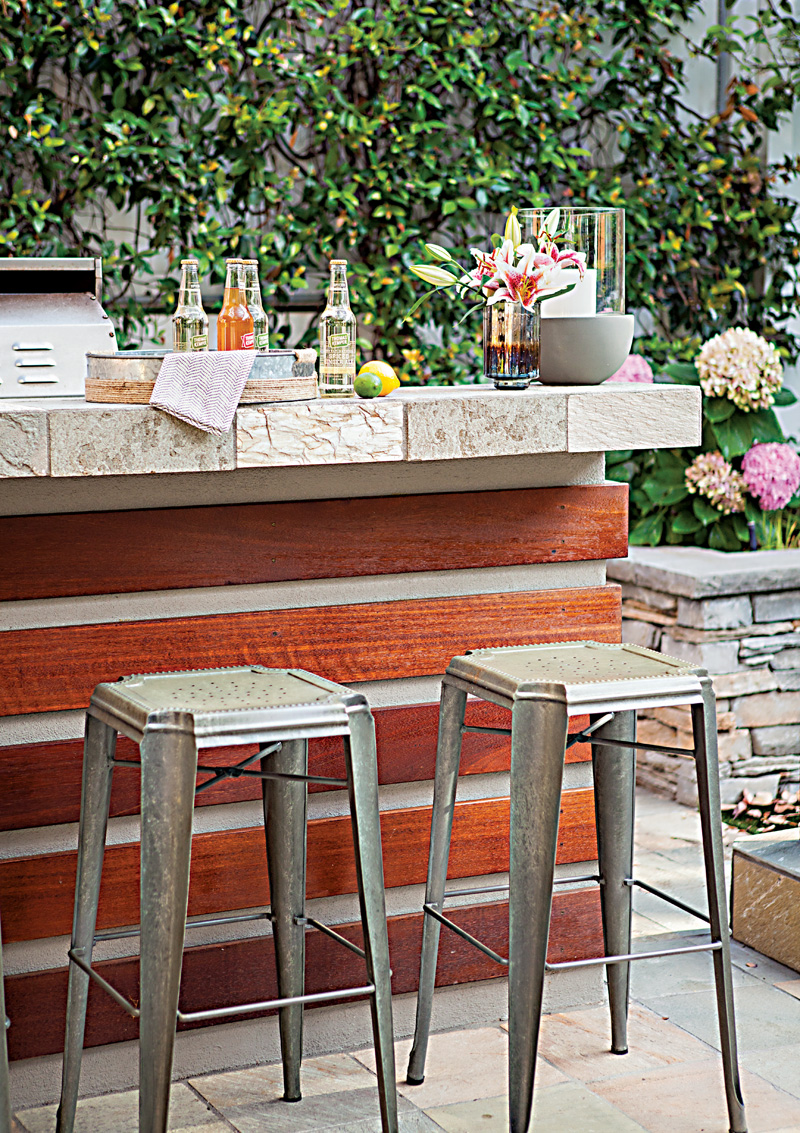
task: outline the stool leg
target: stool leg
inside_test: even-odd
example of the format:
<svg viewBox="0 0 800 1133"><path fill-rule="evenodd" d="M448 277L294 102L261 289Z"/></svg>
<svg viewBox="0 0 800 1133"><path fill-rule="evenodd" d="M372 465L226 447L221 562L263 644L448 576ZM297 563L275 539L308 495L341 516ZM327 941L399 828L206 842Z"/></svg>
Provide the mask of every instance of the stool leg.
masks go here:
<svg viewBox="0 0 800 1133"><path fill-rule="evenodd" d="M391 975L386 916L379 808L377 762L374 721L368 707L349 708L350 736L344 738L357 876L368 978L375 988L370 1000L383 1133L397 1133L398 1127L391 989Z"/></svg>
<svg viewBox="0 0 800 1133"><path fill-rule="evenodd" d="M296 922L305 913L307 789L304 781L262 780L270 898L279 997L292 997L304 994L305 954L305 928ZM284 1101L301 1100L300 1075L303 1039L303 1003L279 1008L279 1024L284 1083ZM279 751L261 761L262 770L307 775L307 741L285 741Z"/></svg>
<svg viewBox="0 0 800 1133"><path fill-rule="evenodd" d="M510 1133L526 1133L530 1125L552 895L567 727L566 705L556 700L518 701L512 710L509 930L509 1091Z"/></svg>
<svg viewBox="0 0 800 1133"><path fill-rule="evenodd" d="M633 749L598 746L592 748L599 869L603 883L600 890L605 952L609 955L629 954L631 947L632 887L624 882L631 878L633 869L635 777L635 753ZM606 969L611 1022L611 1052L617 1054L628 1053L627 1028L630 963L608 964ZM634 711L615 712L614 718L597 730L596 735L604 739L618 739L635 742L636 716Z"/></svg>
<svg viewBox="0 0 800 1133"><path fill-rule="evenodd" d="M141 948L140 971L140 1074L139 1127L142 1133L166 1133L188 899L192 825L197 756L191 717L176 713L174 720L147 726L141 745Z"/></svg>
<svg viewBox="0 0 800 1133"><path fill-rule="evenodd" d="M706 677L702 680L703 704L692 706L692 714L698 789L709 911L712 939L721 943L721 948L712 952L715 975L722 1058L731 1133L746 1133L746 1120L740 1082L735 1025L729 931L726 902L719 783L715 699L710 680Z"/></svg>
<svg viewBox="0 0 800 1133"><path fill-rule="evenodd" d="M11 1133L11 1109L7 1051L6 1028L5 1024L6 1018L3 983L2 946L0 933L0 1133Z"/></svg>
<svg viewBox="0 0 800 1133"><path fill-rule="evenodd" d="M90 963L92 955L109 809L114 755L116 744L116 730L88 714L86 718L76 888L71 947ZM56 1123L57 1133L72 1133L77 1105L90 977L75 964L70 962L61 1096Z"/></svg>
<svg viewBox="0 0 800 1133"><path fill-rule="evenodd" d="M462 740L462 729L465 713L466 693L443 681L441 694L430 844L425 902L441 910L445 887ZM432 1011L441 923L429 915L424 915L418 997L414 1038L407 1073L407 1084L417 1085L423 1082Z"/></svg>

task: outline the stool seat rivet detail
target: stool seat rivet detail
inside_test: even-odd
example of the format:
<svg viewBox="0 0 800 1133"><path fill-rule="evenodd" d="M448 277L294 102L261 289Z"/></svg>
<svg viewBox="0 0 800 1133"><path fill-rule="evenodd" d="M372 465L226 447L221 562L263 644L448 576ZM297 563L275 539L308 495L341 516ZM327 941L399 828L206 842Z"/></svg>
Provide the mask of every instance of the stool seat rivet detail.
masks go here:
<svg viewBox="0 0 800 1133"><path fill-rule="evenodd" d="M533 1092L545 972L602 965L606 967L611 1023L611 1052L626 1054L630 962L709 950L713 958L723 1066L730 1133L747 1133L739 1075L721 833L715 700L709 674L682 661L641 647L588 641L481 649L451 659L442 684L416 1025L406 1080L412 1086L423 1082L432 1011L440 932L444 926L509 970L509 1133L531 1131ZM654 746L636 743L636 709L691 704L694 748L679 753L696 761L709 916L633 876L635 750ZM470 890L445 888L462 737L472 731L511 735L509 885ZM592 744L599 875L554 879L565 748L578 741ZM599 887L604 943L603 956L549 963L546 956L554 885L593 881ZM637 886L700 918L710 926L710 943L631 953L632 889ZM509 895L509 956L504 958L444 915L446 898L506 889ZM511 729L476 727L464 724L467 695L511 709ZM568 739L568 717L589 714L590 725Z"/></svg>
<svg viewBox="0 0 800 1133"><path fill-rule="evenodd" d="M304 1005L370 997L382 1133L398 1133L389 957L381 845L374 721L364 695L302 670L245 666L201 671L133 675L95 689L87 711L75 907L71 948L62 1090L56 1133L72 1133L75 1122L89 986L92 979L140 1024L139 1130L143 1133L166 1133L176 1024L227 1019L278 1008L285 1101L301 1100L300 1080ZM194 795L227 778L258 777L262 785L270 902L269 911L187 919ZM257 920L271 923L279 999L182 1013L177 1004L186 928ZM305 912L307 791L309 782L348 788L364 946L359 947ZM135 929L95 932L113 771L119 765L141 769L141 925ZM364 960L367 974L360 987L305 993L305 935L317 929ZM96 941L140 935L140 1004L133 1005L92 967L92 948ZM308 775L308 739L331 736L344 739L345 780ZM260 750L231 768L198 763L198 749L256 743ZM140 761L114 759L118 731L140 744Z"/></svg>

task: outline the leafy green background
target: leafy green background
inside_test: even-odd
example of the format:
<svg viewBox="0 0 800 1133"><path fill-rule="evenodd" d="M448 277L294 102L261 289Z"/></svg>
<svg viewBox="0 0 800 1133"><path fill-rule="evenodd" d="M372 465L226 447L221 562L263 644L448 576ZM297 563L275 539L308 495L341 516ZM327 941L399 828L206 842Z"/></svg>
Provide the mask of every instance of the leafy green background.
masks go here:
<svg viewBox="0 0 800 1133"><path fill-rule="evenodd" d="M0 120L4 146L0 183L0 254L101 254L105 260L108 305L126 345L136 345L151 327L153 314L174 305L177 258L191 250L200 257L203 271L220 280L226 255L257 255L267 299L275 304L320 278L332 253L349 258L363 347L404 366L405 380L472 381L480 376L477 317L458 329L443 297L409 324L402 320L420 288L408 269L427 238L463 251L512 204L624 203L628 216L628 303L652 313L655 331L638 348L656 359L690 357L701 338L744 318L794 357L799 349L786 324L799 305L794 269L800 255L800 238L784 183L797 169L793 161L764 161L763 130L775 127L797 96L796 23L788 0L762 4L760 23L735 22L693 44L689 21L704 10L699 0L603 0L572 6L546 0L439 0L435 3L288 0L220 5L215 1L163 5L144 0L4 0L0 9ZM724 114L706 119L690 108L683 55L715 57L721 46L731 52L733 80ZM442 337L432 346L422 329L432 312Z"/></svg>

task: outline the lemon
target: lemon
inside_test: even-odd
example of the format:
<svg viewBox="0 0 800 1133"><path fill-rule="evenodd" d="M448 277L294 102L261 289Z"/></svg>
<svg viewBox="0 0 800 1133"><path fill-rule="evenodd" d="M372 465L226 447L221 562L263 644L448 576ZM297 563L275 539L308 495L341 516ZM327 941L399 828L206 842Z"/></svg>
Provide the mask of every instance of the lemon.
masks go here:
<svg viewBox="0 0 800 1133"><path fill-rule="evenodd" d="M363 398L372 398L380 396L382 392L382 384L381 379L378 375L371 372L365 372L362 370L356 377L354 383L354 388L357 395Z"/></svg>
<svg viewBox="0 0 800 1133"><path fill-rule="evenodd" d="M376 375L381 381L381 385L380 396L385 396L400 386L400 382L394 369L391 365L383 361L374 360L364 364L359 371L359 376L369 374Z"/></svg>

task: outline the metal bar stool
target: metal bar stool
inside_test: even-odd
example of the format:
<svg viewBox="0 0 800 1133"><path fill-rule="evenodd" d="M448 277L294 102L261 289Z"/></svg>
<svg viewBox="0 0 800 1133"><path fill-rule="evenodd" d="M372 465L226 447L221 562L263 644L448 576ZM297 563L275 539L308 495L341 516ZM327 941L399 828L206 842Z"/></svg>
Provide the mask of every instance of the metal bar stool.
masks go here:
<svg viewBox="0 0 800 1133"><path fill-rule="evenodd" d="M0 1133L11 1133L12 1124L6 1030L9 1026L9 1021L6 1017L3 980L2 945L2 934L0 925Z"/></svg>
<svg viewBox="0 0 800 1133"><path fill-rule="evenodd" d="M383 1133L398 1133L388 941L383 883L374 723L365 696L307 672L254 666L126 677L96 687L87 712L75 909L71 949L65 1049L57 1133L72 1133L75 1117L90 977L139 1021L140 1041L139 1129L144 1133L165 1133L167 1122L176 1022L197 1022L278 1008L285 1101L300 1100L303 1004L370 996ZM276 1000L184 1013L177 1008L187 914L194 794L225 778L242 775L262 778L271 911L251 915L272 921L279 996ZM309 781L348 788L364 943L363 950L305 914L306 798ZM118 765L141 767L141 924L139 930L95 932L113 769ZM358 988L304 995L305 932L317 928L365 959L367 980ZM140 1005L138 1010L92 968L92 949L95 941L134 935L140 934ZM307 774L307 739L335 735L344 736L346 780L322 778ZM233 767L198 767L198 748L256 743L260 752ZM140 762L115 759L117 731L140 743ZM228 923L248 918L240 916L201 919L201 923ZM213 774L196 788L197 771ZM260 771L249 767L260 758Z"/></svg>
<svg viewBox="0 0 800 1133"><path fill-rule="evenodd" d="M607 965L613 1053L626 1054L630 960L709 950L713 954L723 1065L731 1133L746 1133L738 1068L721 838L715 698L708 674L681 661L632 645L606 645L589 641L479 650L451 660L442 685L432 825L415 1036L406 1080L411 1084L422 1083L429 1035L440 931L443 924L509 969L509 1100L511 1133L527 1133L531 1122L534 1080L545 971ZM633 878L633 831L636 747L673 753L675 749L635 743L636 708L692 704L694 751L682 751L696 763L710 917ZM444 899L466 892L445 887L462 736L466 731L511 734L509 958L502 957L443 915ZM597 881L600 887L605 956L557 964L546 961L568 716L590 714L590 726L568 742L591 741L600 874L568 881ZM631 954L632 887L636 884L711 923L711 943ZM466 694L512 709L512 729L468 727L464 725Z"/></svg>

